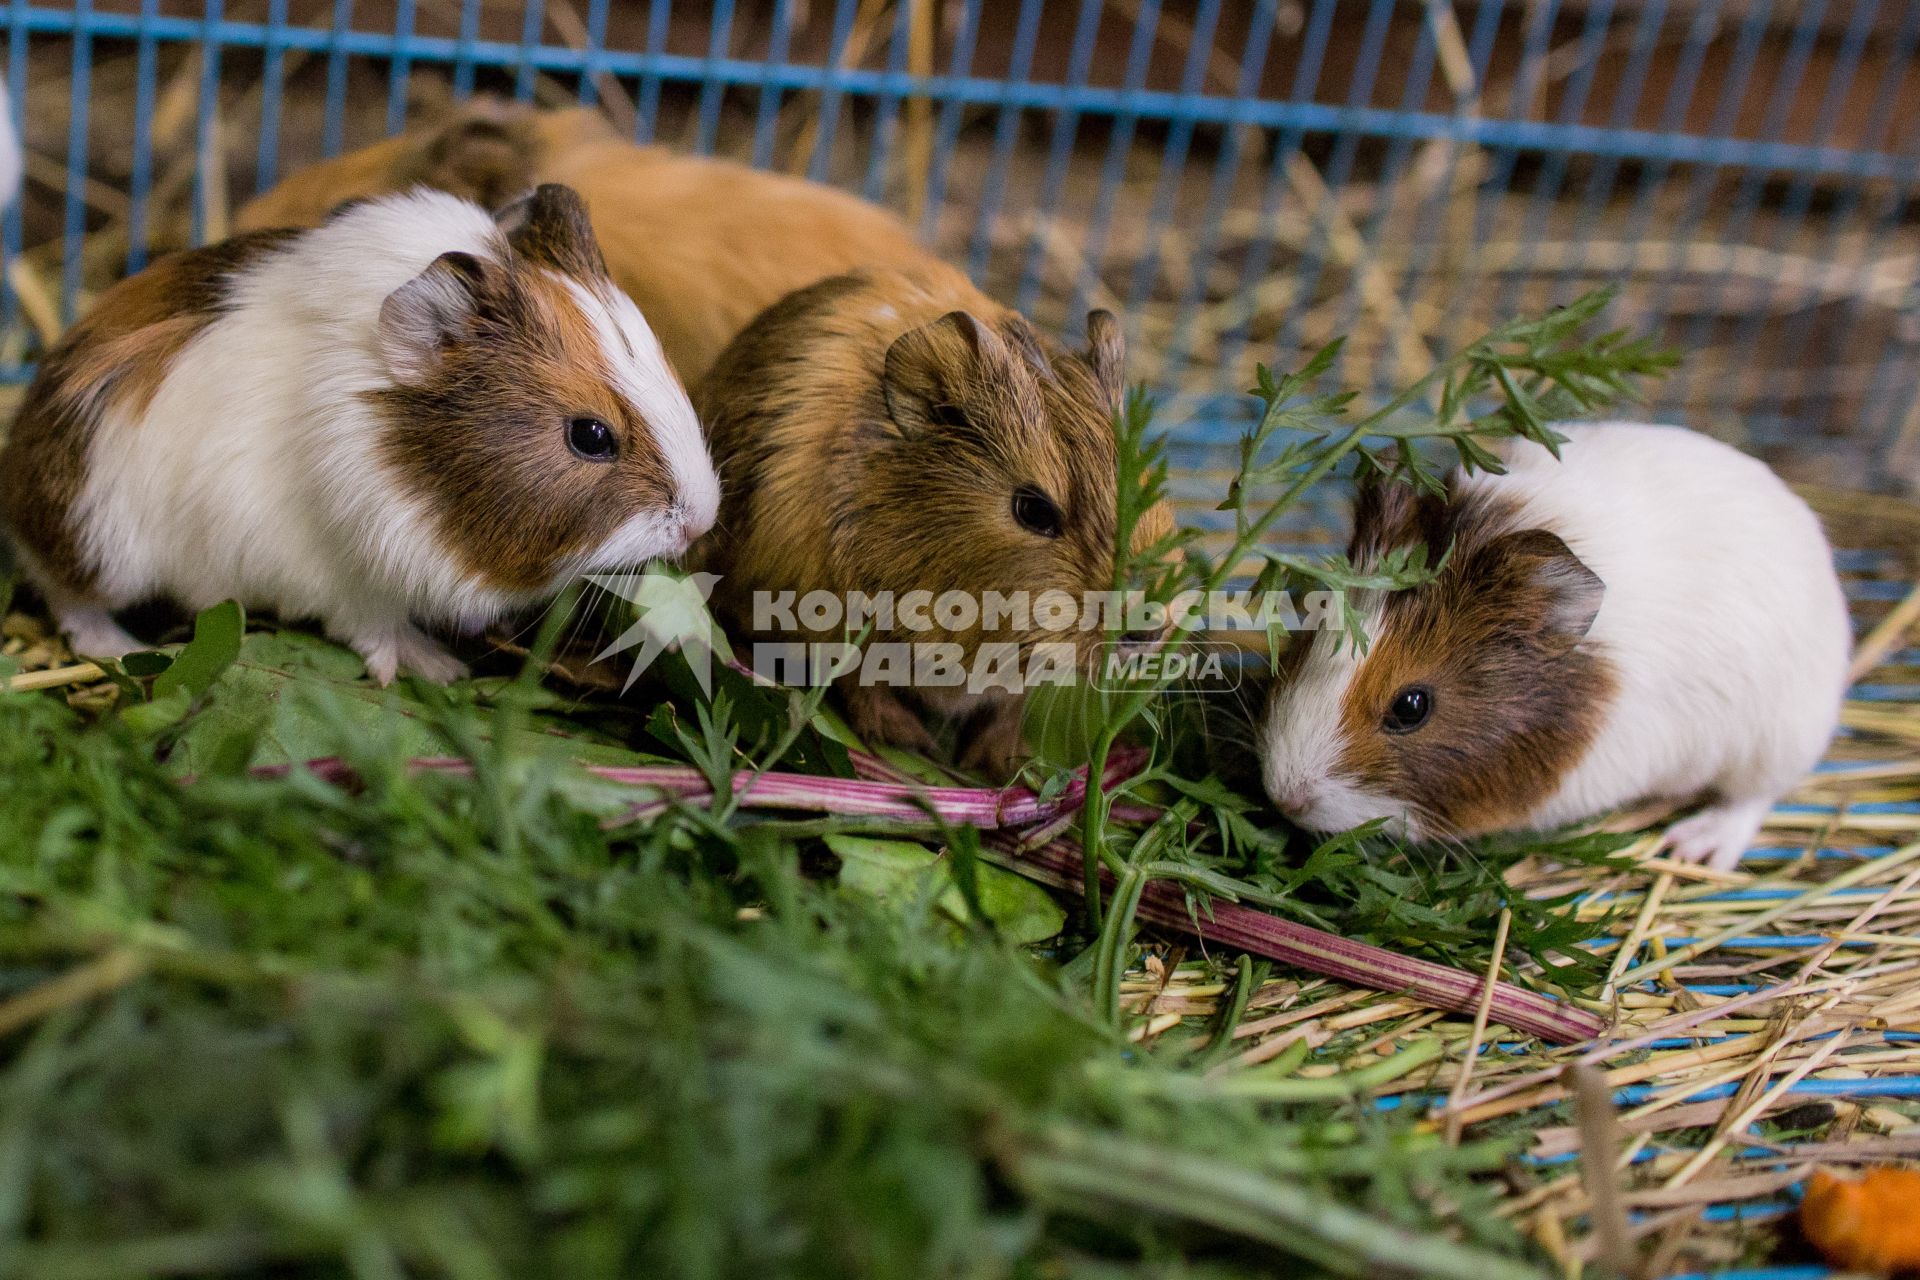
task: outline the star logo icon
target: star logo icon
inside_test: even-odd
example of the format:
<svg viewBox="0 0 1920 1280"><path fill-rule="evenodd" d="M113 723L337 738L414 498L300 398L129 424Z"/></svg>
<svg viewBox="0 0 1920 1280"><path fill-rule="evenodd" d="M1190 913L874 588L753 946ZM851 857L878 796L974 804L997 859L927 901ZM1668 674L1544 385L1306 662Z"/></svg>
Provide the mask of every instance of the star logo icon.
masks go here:
<svg viewBox="0 0 1920 1280"><path fill-rule="evenodd" d="M662 653L670 649L680 652L703 693L711 694L713 653L718 650L723 658L731 658L731 650L706 605L720 576L708 573L677 574L658 569L644 572L588 575L587 581L633 605L634 623L594 658L595 663L617 654L637 649L621 692L625 693Z"/></svg>

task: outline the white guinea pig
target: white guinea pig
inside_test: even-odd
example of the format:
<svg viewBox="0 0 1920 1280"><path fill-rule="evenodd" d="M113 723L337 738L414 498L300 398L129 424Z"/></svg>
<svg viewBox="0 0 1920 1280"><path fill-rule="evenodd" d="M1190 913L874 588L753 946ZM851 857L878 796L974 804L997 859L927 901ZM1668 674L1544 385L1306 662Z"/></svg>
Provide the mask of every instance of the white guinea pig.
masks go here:
<svg viewBox="0 0 1920 1280"><path fill-rule="evenodd" d="M137 646L107 611L160 595L197 609L230 597L322 621L329 633L354 647L382 683L404 667L430 679L452 678L460 666L415 624L473 630L585 573L680 553L714 521L718 486L692 406L638 310L608 279L582 203L569 188L546 185L497 216L450 195L420 191L348 205L311 231L263 231L164 259L110 290L43 361L0 460L0 511L73 647L90 656L115 656Z"/></svg>
<svg viewBox="0 0 1920 1280"><path fill-rule="evenodd" d="M1259 732L1265 788L1278 806L1306 828L1338 831L1378 817L1412 841L1521 829L1549 829L1642 799L1706 800L1704 809L1670 827L1666 840L1676 855L1728 869L1751 843L1772 803L1813 768L1833 734L1846 685L1851 636L1845 602L1819 520L1768 468L1735 449L1683 428L1619 423L1565 426L1561 460L1533 442L1511 441L1502 452L1507 474L1452 474L1444 500L1393 482L1363 485L1350 554L1357 564L1375 563L1386 550L1420 543L1453 553L1435 582L1361 601L1370 646L1362 656L1334 630L1304 639L1274 689Z"/></svg>

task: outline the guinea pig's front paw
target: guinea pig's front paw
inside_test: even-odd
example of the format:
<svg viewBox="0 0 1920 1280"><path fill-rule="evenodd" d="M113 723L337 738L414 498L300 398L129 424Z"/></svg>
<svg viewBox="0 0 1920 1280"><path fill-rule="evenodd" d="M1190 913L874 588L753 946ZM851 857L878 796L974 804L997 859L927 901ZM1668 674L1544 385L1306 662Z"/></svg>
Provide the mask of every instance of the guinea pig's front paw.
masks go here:
<svg viewBox="0 0 1920 1280"><path fill-rule="evenodd" d="M383 687L391 683L401 669L426 680L444 684L466 675L466 667L458 659L429 637L410 625L403 624L399 627L355 636L350 644L363 658L370 678Z"/></svg>
<svg viewBox="0 0 1920 1280"><path fill-rule="evenodd" d="M104 606L64 606L56 609L57 622L75 656L97 659L119 659L145 646L116 623Z"/></svg>
<svg viewBox="0 0 1920 1280"><path fill-rule="evenodd" d="M852 727L862 740L871 745L885 744L929 755L937 750L936 740L914 709L889 689L881 686L848 685L843 688L843 697Z"/></svg>
<svg viewBox="0 0 1920 1280"><path fill-rule="evenodd" d="M1023 732L1023 703L1015 700L998 704L971 724L958 762L961 768L998 782L1011 780L1016 774L1023 759L1030 755Z"/></svg>
<svg viewBox="0 0 1920 1280"><path fill-rule="evenodd" d="M1685 861L1702 862L1718 872L1732 870L1751 845L1771 807L1771 801L1763 798L1715 804L1670 826L1664 835L1662 845L1675 857Z"/></svg>

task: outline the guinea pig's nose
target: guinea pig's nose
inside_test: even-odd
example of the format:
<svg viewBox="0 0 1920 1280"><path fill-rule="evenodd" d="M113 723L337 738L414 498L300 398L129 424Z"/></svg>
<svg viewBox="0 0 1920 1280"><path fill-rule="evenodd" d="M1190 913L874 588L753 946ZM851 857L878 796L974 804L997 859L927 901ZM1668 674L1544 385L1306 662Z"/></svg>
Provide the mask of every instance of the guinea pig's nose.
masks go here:
<svg viewBox="0 0 1920 1280"><path fill-rule="evenodd" d="M1138 648L1145 648L1157 643L1165 636L1165 630L1161 628L1128 630L1121 636L1121 643L1126 646Z"/></svg>
<svg viewBox="0 0 1920 1280"><path fill-rule="evenodd" d="M684 552L713 526L713 517L700 511L690 510L684 502L675 507L678 552Z"/></svg>
<svg viewBox="0 0 1920 1280"><path fill-rule="evenodd" d="M672 514L677 518L685 545L689 546L712 528L718 518L721 496L717 480L709 473L684 478L674 499Z"/></svg>

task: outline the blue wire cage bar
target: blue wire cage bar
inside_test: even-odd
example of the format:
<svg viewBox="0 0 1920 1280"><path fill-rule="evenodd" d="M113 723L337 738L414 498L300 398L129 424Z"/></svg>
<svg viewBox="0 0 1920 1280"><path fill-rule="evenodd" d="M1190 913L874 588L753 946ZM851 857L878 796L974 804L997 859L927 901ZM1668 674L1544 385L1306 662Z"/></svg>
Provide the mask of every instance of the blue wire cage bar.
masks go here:
<svg viewBox="0 0 1920 1280"><path fill-rule="evenodd" d="M1366 390L1393 388L1496 321L1618 283L1617 323L1656 333L1689 354L1648 410L1748 444L1797 478L1882 488L1920 484L1920 212L1911 206L1920 156L1920 0L1400 0L551 0L514 4L461 0L5 0L7 87L33 156L27 197L0 226L9 271L0 304L0 373L14 382L96 290L161 250L220 234L234 205L301 164L404 128L411 114L481 90L542 103L596 103L636 137L810 175L889 204L995 293L1070 333L1095 304L1126 318L1135 375L1167 394L1165 417L1189 466L1202 467L1244 422L1254 361L1288 366L1334 336L1349 335L1338 376Z"/></svg>

